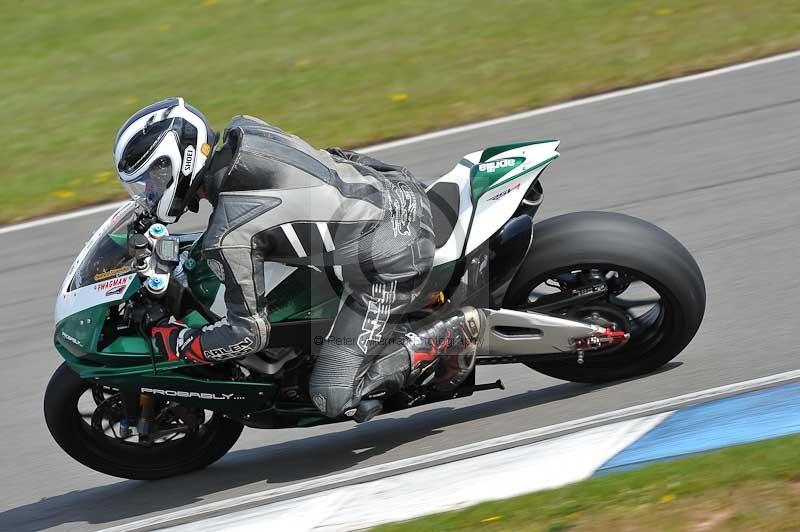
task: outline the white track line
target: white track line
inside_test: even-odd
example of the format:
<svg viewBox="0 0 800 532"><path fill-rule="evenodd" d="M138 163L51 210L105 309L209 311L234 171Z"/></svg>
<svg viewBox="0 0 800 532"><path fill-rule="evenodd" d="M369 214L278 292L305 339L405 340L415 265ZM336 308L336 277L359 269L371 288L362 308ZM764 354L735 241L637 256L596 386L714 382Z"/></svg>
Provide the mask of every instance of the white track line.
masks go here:
<svg viewBox="0 0 800 532"><path fill-rule="evenodd" d="M472 505L491 500L499 500L546 489L551 489L588 479L604 464L659 425L671 415L667 412L613 423L539 442L408 472L398 475L322 491L314 494L246 509L166 528L163 532L261 532L265 530L289 530L297 532L344 532L367 529L381 524L402 521Z"/></svg>
<svg viewBox="0 0 800 532"><path fill-rule="evenodd" d="M610 92L497 118L459 126L388 142L369 146L357 149L363 153L370 153L399 147L474 130L581 106L662 88L678 84L700 80L749 68L800 57L800 50L798 50L695 74ZM0 228L0 235L32 228L111 210L116 209L121 203L110 203L102 205L78 210L59 215L42 218Z"/></svg>
<svg viewBox="0 0 800 532"><path fill-rule="evenodd" d="M62 222L68 220L108 211L116 210L124 202L119 202L109 203L83 209L68 212L63 214L42 218L4 227L0 227L0 235L50 224Z"/></svg>
<svg viewBox="0 0 800 532"><path fill-rule="evenodd" d="M790 382L800 380L800 369L700 391L545 427L530 430L436 452L295 483L289 485L187 508L105 529L100 532L130 532L136 530L162 526L168 523L207 516L239 507L266 503L304 495L326 488L331 488L389 476L517 446L626 419L645 416L712 399Z"/></svg>

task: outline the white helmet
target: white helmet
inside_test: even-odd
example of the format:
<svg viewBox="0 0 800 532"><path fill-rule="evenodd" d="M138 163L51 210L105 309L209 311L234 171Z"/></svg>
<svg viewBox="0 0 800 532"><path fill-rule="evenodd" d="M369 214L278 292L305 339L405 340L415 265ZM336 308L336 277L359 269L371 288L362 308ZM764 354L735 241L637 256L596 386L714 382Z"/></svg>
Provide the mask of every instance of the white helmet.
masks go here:
<svg viewBox="0 0 800 532"><path fill-rule="evenodd" d="M217 138L203 114L180 98L171 98L153 104L140 110L128 119L117 134L114 147L114 157L118 173L122 183L133 199L149 210L163 223L176 222L189 206L196 211L196 193L202 179L202 174Z"/></svg>

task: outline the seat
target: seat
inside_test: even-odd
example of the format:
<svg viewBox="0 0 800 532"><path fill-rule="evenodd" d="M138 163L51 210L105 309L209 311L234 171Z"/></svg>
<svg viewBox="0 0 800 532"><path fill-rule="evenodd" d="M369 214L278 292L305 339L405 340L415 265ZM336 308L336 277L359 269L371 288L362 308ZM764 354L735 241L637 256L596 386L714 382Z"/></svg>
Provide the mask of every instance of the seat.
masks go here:
<svg viewBox="0 0 800 532"><path fill-rule="evenodd" d="M433 228L435 237L435 246L438 249L445 245L453 232L459 216L460 202L460 194L458 184L451 182L438 182L426 191L430 202Z"/></svg>

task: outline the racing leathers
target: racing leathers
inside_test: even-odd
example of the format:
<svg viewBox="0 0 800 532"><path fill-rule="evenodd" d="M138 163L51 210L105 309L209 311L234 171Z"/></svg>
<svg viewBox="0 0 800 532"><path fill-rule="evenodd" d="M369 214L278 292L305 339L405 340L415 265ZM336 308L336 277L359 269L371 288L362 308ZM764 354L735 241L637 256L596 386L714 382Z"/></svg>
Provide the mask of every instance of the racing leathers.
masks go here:
<svg viewBox="0 0 800 532"><path fill-rule="evenodd" d="M214 209L204 238L203 253L210 268L224 285L227 317L198 331L180 331L179 349L185 358L213 363L257 352L267 347L270 334L266 296L265 263L278 263L291 268L308 268L323 271L342 282L344 289L339 311L329 335L322 346L310 380L310 396L315 405L327 416L352 415L362 395L383 378L399 383L408 375L408 363L374 361L385 346L398 336L404 310L417 298L420 287L431 268L435 249L429 204L423 185L414 179L407 169L342 149L317 150L297 137L249 116L235 117L225 130L221 148L214 153L204 181L204 192Z"/></svg>

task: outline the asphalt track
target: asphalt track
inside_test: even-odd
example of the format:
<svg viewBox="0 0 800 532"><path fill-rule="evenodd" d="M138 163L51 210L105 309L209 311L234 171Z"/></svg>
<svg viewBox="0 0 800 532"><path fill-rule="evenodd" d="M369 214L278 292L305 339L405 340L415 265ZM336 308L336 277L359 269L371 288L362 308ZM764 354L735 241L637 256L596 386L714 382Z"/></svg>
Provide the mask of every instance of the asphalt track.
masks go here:
<svg viewBox="0 0 800 532"><path fill-rule="evenodd" d="M48 436L41 414L42 395L49 376L60 362L51 346L53 301L63 275L83 243L107 212L0 235L0 341L3 461L0 470L0 530L97 529L165 511L262 490L323 475L404 458L682 394L799 368L796 301L800 300L800 152L798 148L800 58L792 58L553 112L385 149L375 155L410 167L420 176L430 179L448 170L463 154L489 145L543 137L560 137L562 157L544 174L545 202L539 218L580 210L612 210L646 218L671 232L691 250L705 274L708 292L707 317L697 337L678 359L653 376L604 386L587 386L551 380L519 366L481 368L478 381L503 379L508 389L379 418L362 426L348 425L278 431L246 430L237 446L222 460L205 471L159 482L122 481L89 470L68 458Z"/></svg>

